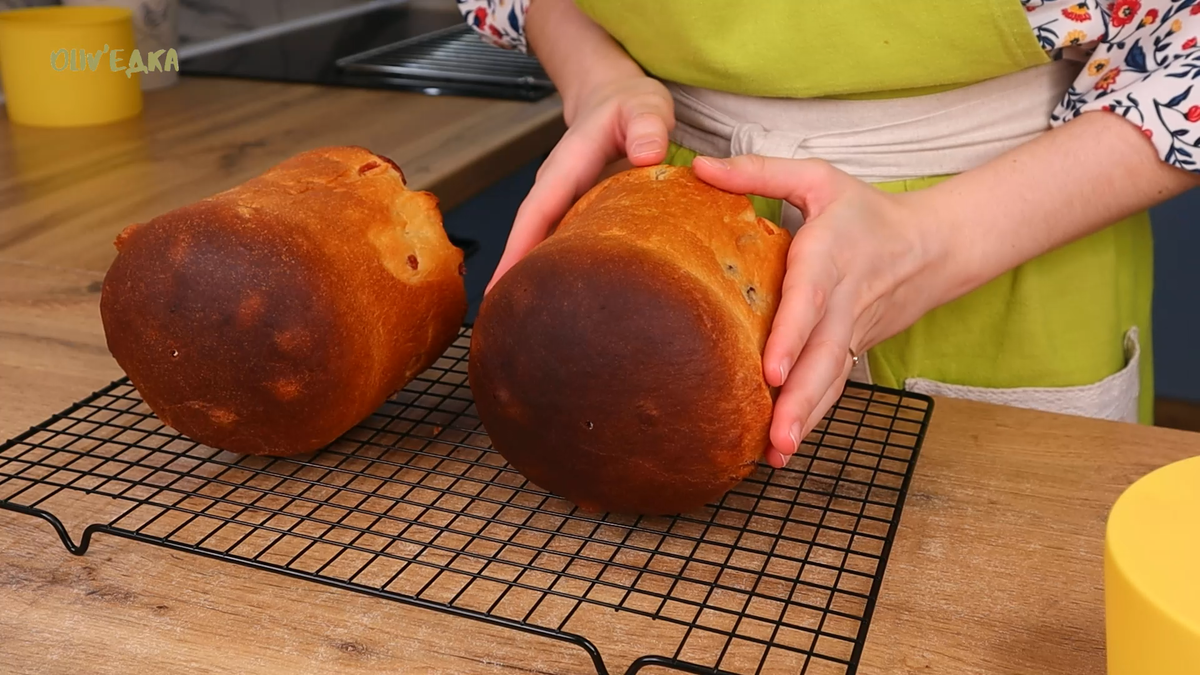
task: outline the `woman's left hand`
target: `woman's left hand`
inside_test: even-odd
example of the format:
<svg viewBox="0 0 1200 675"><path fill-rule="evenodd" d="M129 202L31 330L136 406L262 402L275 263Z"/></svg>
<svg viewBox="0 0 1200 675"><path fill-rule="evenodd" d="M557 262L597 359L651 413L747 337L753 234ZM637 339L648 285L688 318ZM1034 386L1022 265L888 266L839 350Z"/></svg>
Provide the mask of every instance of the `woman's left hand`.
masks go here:
<svg viewBox="0 0 1200 675"><path fill-rule="evenodd" d="M840 395L852 364L851 349L857 355L909 327L928 311L961 296L1032 259L1199 185L1200 174L1167 165L1139 128L1113 112L1088 112L976 167L929 188L902 194L887 194L818 160L787 160L745 156L723 161L697 158L693 169L702 180L731 192L783 199L798 207L807 220L790 247L781 301L764 353L764 372L769 385L783 387L776 403L767 460L780 467Z"/></svg>
<svg viewBox="0 0 1200 675"><path fill-rule="evenodd" d="M939 269L946 258L947 241L934 217L936 210L911 194L888 194L819 160L774 159L751 155L725 160L698 157L692 166L699 179L730 192L787 200L801 211L806 221L790 245L781 299L763 355L764 376L770 385L781 388L775 407L766 459L773 466L782 467L841 394L856 355L903 330L945 299Z"/></svg>

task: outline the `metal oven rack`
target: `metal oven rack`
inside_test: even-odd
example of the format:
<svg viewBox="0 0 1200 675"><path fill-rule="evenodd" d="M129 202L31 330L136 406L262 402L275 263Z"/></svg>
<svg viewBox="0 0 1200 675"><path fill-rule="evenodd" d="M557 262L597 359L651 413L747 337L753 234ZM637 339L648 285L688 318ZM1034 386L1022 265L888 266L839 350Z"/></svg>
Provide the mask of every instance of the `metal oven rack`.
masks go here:
<svg viewBox="0 0 1200 675"><path fill-rule="evenodd" d="M366 81L371 79L422 86L430 93L437 93L443 88L455 92L539 100L555 92L555 87L537 59L531 55L513 50L500 49L485 42L470 26L464 23L391 44L343 57L336 61L336 66L349 75Z"/></svg>
<svg viewBox="0 0 1200 675"><path fill-rule="evenodd" d="M394 396L383 408L321 453L288 459L236 456L193 443L158 422L126 379L116 382L0 447L0 507L48 520L71 553L83 555L95 533L104 533L280 573L570 643L586 651L599 675L607 675L613 666L603 655L617 648L574 631L584 615L634 624L620 648L634 651L625 673L657 665L688 673L855 673L907 489L932 408L930 398L854 384L784 470L761 469L721 500L699 512L672 518L634 518L588 514L530 484L494 452L475 415L466 376L470 329L466 329L435 367ZM53 511L62 500L104 499L119 515L87 526L76 543Z"/></svg>

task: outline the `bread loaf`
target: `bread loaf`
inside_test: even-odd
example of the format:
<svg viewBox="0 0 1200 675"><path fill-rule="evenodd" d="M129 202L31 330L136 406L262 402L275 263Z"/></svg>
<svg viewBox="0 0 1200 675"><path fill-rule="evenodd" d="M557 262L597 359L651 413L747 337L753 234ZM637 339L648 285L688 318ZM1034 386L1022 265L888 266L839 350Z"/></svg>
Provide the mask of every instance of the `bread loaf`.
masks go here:
<svg viewBox="0 0 1200 675"><path fill-rule="evenodd" d="M555 232L501 278L484 300L473 330L469 378L478 414L496 450L530 481L588 510L638 514L677 514L717 500L752 471L768 445L773 395L762 374L761 356L779 299L790 235L770 222L757 217L748 198L723 192L699 181L689 169L659 166L622 172L596 186L569 211Z"/></svg>
<svg viewBox="0 0 1200 675"><path fill-rule="evenodd" d="M456 337L466 310L462 252L448 241L434 196L407 190L401 170L390 160L358 147L333 147L301 153L240 186L126 229L115 241L119 253L104 279L100 309L109 350L151 409L166 424L199 443L243 454L289 455L316 450L336 439L378 408L386 398L432 364Z"/></svg>

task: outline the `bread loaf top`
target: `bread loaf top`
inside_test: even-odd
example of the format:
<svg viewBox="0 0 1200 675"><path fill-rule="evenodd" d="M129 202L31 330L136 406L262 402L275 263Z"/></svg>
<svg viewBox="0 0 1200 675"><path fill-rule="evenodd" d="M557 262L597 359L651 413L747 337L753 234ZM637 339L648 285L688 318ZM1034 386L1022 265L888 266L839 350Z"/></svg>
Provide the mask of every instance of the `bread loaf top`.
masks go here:
<svg viewBox="0 0 1200 675"><path fill-rule="evenodd" d="M545 242L546 246L569 246L586 239L594 246L604 246L607 240L619 246L634 246L662 262L674 262L715 294L715 299L741 324L746 347L760 355L778 303L785 267L783 262L790 239L788 232L756 214L752 205L745 197L718 190L700 181L688 167L659 166L620 173L588 192L567 213L553 237Z"/></svg>
<svg viewBox="0 0 1200 675"><path fill-rule="evenodd" d="M154 219L149 223L163 228L182 220L198 221L207 216L225 227L235 227L258 239L265 246L272 242L294 241L299 235L339 256L346 252L345 238L365 235L373 245L376 259L396 278L406 283L419 283L431 270L460 269L463 252L450 244L444 232L436 198L429 193L409 191L402 170L391 160L354 145L314 149L294 156L242 184ZM119 252L128 236L143 225L132 225L120 234L115 243ZM187 248L188 234L181 230L175 238L175 252ZM288 228L275 227L276 222L288 222ZM304 234L297 233L295 228L303 228Z"/></svg>

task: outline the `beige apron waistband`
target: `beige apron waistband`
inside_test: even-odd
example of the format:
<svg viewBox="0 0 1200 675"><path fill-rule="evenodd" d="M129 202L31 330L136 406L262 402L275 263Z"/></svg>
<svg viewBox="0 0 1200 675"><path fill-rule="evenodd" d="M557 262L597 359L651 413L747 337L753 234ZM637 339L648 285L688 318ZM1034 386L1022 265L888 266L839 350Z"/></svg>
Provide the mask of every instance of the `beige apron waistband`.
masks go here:
<svg viewBox="0 0 1200 675"><path fill-rule="evenodd" d="M819 158L862 180L875 183L957 173L974 168L1048 130L1050 116L1080 70L1080 63L1063 60L950 91L925 96L877 100L791 99L760 98L667 83L675 101L677 124L671 140L698 153L721 157L746 154L791 158Z"/></svg>

